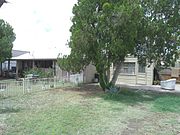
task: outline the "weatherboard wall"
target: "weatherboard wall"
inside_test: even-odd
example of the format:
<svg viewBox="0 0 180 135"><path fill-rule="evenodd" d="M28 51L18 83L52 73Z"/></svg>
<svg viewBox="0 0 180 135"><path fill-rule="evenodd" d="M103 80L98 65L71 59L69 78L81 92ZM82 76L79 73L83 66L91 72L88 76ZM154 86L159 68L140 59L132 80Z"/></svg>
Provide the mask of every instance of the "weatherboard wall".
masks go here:
<svg viewBox="0 0 180 135"><path fill-rule="evenodd" d="M137 58L131 57L127 57L129 58L126 58L124 62L127 63L125 62L131 63L135 63L135 72L132 74L122 73L120 72L118 76L118 78L116 84L135 84L148 85L152 85L153 81L153 64L149 66L146 66L145 68L145 72L143 73L139 73L138 70L139 65L138 62ZM113 65L112 65L110 69L110 79L112 78L114 70Z"/></svg>

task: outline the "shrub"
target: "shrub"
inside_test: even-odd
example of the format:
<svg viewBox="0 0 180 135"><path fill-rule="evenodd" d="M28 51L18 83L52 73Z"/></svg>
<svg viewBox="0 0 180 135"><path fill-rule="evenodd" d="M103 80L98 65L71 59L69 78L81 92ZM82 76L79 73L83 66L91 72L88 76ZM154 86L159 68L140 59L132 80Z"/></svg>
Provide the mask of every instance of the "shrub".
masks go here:
<svg viewBox="0 0 180 135"><path fill-rule="evenodd" d="M41 78L46 78L53 77L53 69L50 68L45 70L40 68L32 68L32 69L25 71L23 75L25 76L29 74L37 75Z"/></svg>

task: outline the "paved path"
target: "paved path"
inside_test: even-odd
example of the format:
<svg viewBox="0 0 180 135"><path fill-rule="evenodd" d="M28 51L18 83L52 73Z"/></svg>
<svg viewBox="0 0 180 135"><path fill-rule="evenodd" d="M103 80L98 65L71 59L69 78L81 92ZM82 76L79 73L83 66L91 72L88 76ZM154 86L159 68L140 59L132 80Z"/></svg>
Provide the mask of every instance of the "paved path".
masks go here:
<svg viewBox="0 0 180 135"><path fill-rule="evenodd" d="M176 84L175 90L166 90L161 88L160 85L140 85L126 84L121 83L120 86L121 87L130 88L134 89L149 90L163 92L178 93L180 93L180 84Z"/></svg>

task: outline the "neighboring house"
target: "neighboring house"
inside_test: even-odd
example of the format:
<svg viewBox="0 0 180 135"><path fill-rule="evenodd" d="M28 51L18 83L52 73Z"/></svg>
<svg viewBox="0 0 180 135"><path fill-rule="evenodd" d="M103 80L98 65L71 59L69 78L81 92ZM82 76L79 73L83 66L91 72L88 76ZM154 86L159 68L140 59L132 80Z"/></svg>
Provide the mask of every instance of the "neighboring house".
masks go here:
<svg viewBox="0 0 180 135"><path fill-rule="evenodd" d="M138 59L133 57L127 57L129 58L125 58L125 60L121 67L121 68L116 84L124 83L125 84L136 84L151 85L153 84L154 76L154 65L152 64L149 66L143 66L143 65L138 63ZM87 66L83 72L83 82L86 83L90 83L94 82L95 76L95 75L97 72L95 66L94 66L91 64ZM114 70L113 64L110 68L110 78L111 80Z"/></svg>
<svg viewBox="0 0 180 135"><path fill-rule="evenodd" d="M154 76L154 65L152 64L149 66L143 66L143 65L138 63L138 59L133 57L127 57L129 58L125 58L125 60L121 67L121 68L116 84L124 83L125 84L138 84L147 85L151 85L153 84ZM95 66L94 66L90 64L90 65L87 66L83 72L83 77L84 83L90 83L94 81L95 75L97 72ZM110 78L111 80L114 70L113 64L110 68Z"/></svg>
<svg viewBox="0 0 180 135"><path fill-rule="evenodd" d="M138 63L138 59L133 57L127 57L129 58L125 58L125 60L121 67L121 68L116 84L124 83L125 84L138 84L147 85L151 85L153 84L154 76L154 65L152 64L149 66L144 66ZM94 82L95 76L97 73L96 69L94 65L91 64L87 66L83 72L83 82L86 83L90 83ZM110 68L110 80L112 77L114 69L113 64ZM72 76L74 75L69 75Z"/></svg>
<svg viewBox="0 0 180 135"><path fill-rule="evenodd" d="M53 69L54 73L54 77L55 75L57 79L66 81L77 82L81 82L88 83L92 82L94 78L94 74L96 73L95 67L91 65L87 66L87 67L82 73L78 74L72 74L66 71L61 70L57 63L58 53L53 52L43 53L32 53L28 52L28 53L23 54L16 57L12 57L11 60L16 61L16 78L23 77L24 70L25 71L34 68L40 68L46 71L50 69Z"/></svg>
<svg viewBox="0 0 180 135"><path fill-rule="evenodd" d="M50 68L54 70L54 76L56 73L56 67L58 54L52 53L48 52L50 53L42 54L42 52L36 53L37 54L33 53L29 53L31 52L20 55L16 57L13 57L10 59L16 61L16 78L24 76L23 75L24 71L26 71L33 68L40 68L44 70L45 71L49 69Z"/></svg>
<svg viewBox="0 0 180 135"><path fill-rule="evenodd" d="M148 85L152 85L156 79L154 78L158 77L155 75L154 68L154 64L149 65L145 65L138 63L138 59L134 57L127 57L121 67L116 84L133 84ZM63 71L62 76L69 78L74 78L75 76L75 82L78 76L82 79L78 79L80 80L83 80L84 83L90 83L94 82L95 76L97 73L96 69L94 65L90 64L91 65L88 65L82 73L78 75L79 74L74 75L67 72ZM165 76L164 74L162 79L165 80L172 78L176 78L177 82L180 82L180 76L179 78L180 72L180 59L178 60L177 60L175 68L171 68L164 70L166 74ZM114 69L113 64L110 68L110 80L112 77ZM162 71L161 74L163 73Z"/></svg>
<svg viewBox="0 0 180 135"><path fill-rule="evenodd" d="M27 51L13 50L12 53L12 58L7 61L3 63L2 62L1 70L0 70L4 77L13 77L19 78L24 77L23 74L26 71L33 68L40 68L46 71L50 69L53 69L54 77L55 75L57 79L66 81L79 82L89 83L93 82L94 76L96 72L96 70L94 66L92 65L87 66L87 67L82 73L78 74L72 74L66 71L61 70L57 63L57 60L59 53L55 52L56 51L42 52L32 52L32 53ZM8 75L9 73L13 74L13 76L11 74L10 76Z"/></svg>
<svg viewBox="0 0 180 135"><path fill-rule="evenodd" d="M138 63L138 59L133 57L127 57L129 58L125 58L125 60L121 67L121 68L116 84L124 83L127 84L136 84L151 85L153 84L154 72L154 65L152 64L149 66L143 66L143 65ZM113 65L110 69L110 78L112 78L113 72L114 70Z"/></svg>
<svg viewBox="0 0 180 135"><path fill-rule="evenodd" d="M9 76L7 75L8 73L8 72L12 74L15 73L16 69L16 61L10 59L6 61L2 63L1 62L0 71L0 75L6 77L4 76ZM13 50L12 51L12 57L17 57L24 54L29 53L28 51Z"/></svg>

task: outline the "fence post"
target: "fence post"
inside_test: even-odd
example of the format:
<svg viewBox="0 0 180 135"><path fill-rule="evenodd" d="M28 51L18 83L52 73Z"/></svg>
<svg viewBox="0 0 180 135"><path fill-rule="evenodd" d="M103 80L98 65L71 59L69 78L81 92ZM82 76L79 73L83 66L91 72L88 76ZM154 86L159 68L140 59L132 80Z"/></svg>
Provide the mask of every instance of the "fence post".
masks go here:
<svg viewBox="0 0 180 135"><path fill-rule="evenodd" d="M25 94L25 79L23 77L22 81L23 81L22 85L23 83L23 94Z"/></svg>
<svg viewBox="0 0 180 135"><path fill-rule="evenodd" d="M56 88L56 77L54 75L54 88Z"/></svg>
<svg viewBox="0 0 180 135"><path fill-rule="evenodd" d="M0 102L2 99L2 108L1 106L2 110L4 106L3 97L4 99L3 93L4 91L2 87L2 84L0 82L0 100L1 98Z"/></svg>

